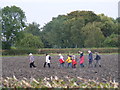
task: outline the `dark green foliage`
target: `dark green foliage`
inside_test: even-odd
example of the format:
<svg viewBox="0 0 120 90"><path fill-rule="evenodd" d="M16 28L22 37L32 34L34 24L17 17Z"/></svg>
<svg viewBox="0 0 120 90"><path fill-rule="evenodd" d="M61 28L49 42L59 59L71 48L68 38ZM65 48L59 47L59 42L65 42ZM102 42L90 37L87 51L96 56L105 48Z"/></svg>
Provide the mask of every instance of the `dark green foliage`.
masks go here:
<svg viewBox="0 0 120 90"><path fill-rule="evenodd" d="M31 25L30 23L27 27L26 25L25 32L30 33L36 36L39 36L40 35L40 31L39 27L40 25L34 22L33 21Z"/></svg>
<svg viewBox="0 0 120 90"><path fill-rule="evenodd" d="M14 44L17 40L19 37L17 37L20 31L21 32L25 26L25 20L26 18L24 13L19 7L13 6L9 7L7 6L3 8L2 11L2 36L4 37L3 41L6 43L2 45L5 45L5 46L2 46L6 48L6 49L10 49L11 46L14 45ZM6 44L8 44L7 47L6 47Z"/></svg>
<svg viewBox="0 0 120 90"><path fill-rule="evenodd" d="M111 34L111 36L107 37L105 41L104 42L105 46L112 47L118 47L119 46L118 39L119 37L120 39L120 35L115 34Z"/></svg>
<svg viewBox="0 0 120 90"><path fill-rule="evenodd" d="M25 13L18 7L14 6L8 7L8 6L2 9L3 14L2 12L2 37L3 45L2 43L3 49L9 49L12 47L11 46L27 48L27 47L30 48L79 48L98 47L117 47L119 46L118 41L118 39L117 39L120 32L119 27L120 29L120 21L118 17L116 20L103 14L98 15L96 14L92 11L75 11L71 12L66 15L58 15L57 17L53 17L52 20L53 21L48 22L44 27L40 28L39 27L40 25L34 22L31 24L25 25L25 18L26 20Z"/></svg>
<svg viewBox="0 0 120 90"><path fill-rule="evenodd" d="M104 53L118 53L118 48L67 48L63 49L65 48L59 49L42 49L42 48L37 50L37 49L26 48L22 49L24 48L18 48L20 49L16 49L6 50L2 51L2 55L25 55L30 53L37 54L42 54L51 53L49 54L53 53L51 54L57 54L61 53L64 54L73 53L77 54L79 50L80 51L83 51L84 53L88 53L88 50L91 50L94 54L95 52Z"/></svg>
<svg viewBox="0 0 120 90"><path fill-rule="evenodd" d="M81 47L79 48L88 47L103 47L107 46L104 42L106 38L104 37L108 37L113 33L118 34L118 28L117 30L118 24L117 26L117 21L116 21L112 18L108 17L103 14L97 15L91 11L74 11L66 15L60 15L56 18L52 18L54 19L43 27L42 35L43 37L43 41L45 45L45 47L58 48L76 48ZM113 45L116 47L117 47L117 45ZM113 46L112 44L111 46Z"/></svg>
<svg viewBox="0 0 120 90"><path fill-rule="evenodd" d="M40 37L32 35L33 34L25 33L23 38L19 40L19 42L17 44L18 47L27 48L40 48L44 47L42 42L40 38Z"/></svg>
<svg viewBox="0 0 120 90"><path fill-rule="evenodd" d="M25 49L17 49L5 50L2 52L2 55L25 55L31 53L38 54L38 50L32 49L27 49L29 48Z"/></svg>

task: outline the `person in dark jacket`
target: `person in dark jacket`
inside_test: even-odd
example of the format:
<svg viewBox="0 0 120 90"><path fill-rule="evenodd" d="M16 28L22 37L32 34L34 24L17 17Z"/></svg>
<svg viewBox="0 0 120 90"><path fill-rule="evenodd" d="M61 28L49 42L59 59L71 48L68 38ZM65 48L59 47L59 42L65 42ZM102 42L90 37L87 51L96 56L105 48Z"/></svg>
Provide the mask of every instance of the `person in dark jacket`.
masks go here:
<svg viewBox="0 0 120 90"><path fill-rule="evenodd" d="M91 51L89 49L88 53L89 53L88 57L89 63L89 67L94 65L92 63L93 61L93 55Z"/></svg>
<svg viewBox="0 0 120 90"><path fill-rule="evenodd" d="M99 54L97 53L99 52L96 52L96 56L94 60L96 61L95 64L95 68L98 64L100 68L101 67L100 60L101 58Z"/></svg>

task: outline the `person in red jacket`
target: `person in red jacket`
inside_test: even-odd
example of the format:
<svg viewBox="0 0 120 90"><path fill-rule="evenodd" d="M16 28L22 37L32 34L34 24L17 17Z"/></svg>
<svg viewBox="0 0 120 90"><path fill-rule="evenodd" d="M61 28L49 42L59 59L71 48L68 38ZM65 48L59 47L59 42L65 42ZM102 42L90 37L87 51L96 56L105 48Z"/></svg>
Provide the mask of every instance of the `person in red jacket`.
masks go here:
<svg viewBox="0 0 120 90"><path fill-rule="evenodd" d="M84 61L84 57L83 52L80 51L80 66L83 67L84 67L84 63L83 65Z"/></svg>
<svg viewBox="0 0 120 90"><path fill-rule="evenodd" d="M64 58L60 53L59 56L60 67L64 67L64 62L65 64Z"/></svg>
<svg viewBox="0 0 120 90"><path fill-rule="evenodd" d="M72 68L76 68L76 66L77 62L74 54L72 56Z"/></svg>

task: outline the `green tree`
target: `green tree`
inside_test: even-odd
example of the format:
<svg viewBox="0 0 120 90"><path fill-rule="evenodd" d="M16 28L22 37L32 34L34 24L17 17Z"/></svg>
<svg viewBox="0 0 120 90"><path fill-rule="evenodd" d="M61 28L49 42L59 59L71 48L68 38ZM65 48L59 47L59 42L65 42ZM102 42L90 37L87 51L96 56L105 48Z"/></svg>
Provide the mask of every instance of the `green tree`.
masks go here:
<svg viewBox="0 0 120 90"><path fill-rule="evenodd" d="M90 11L74 11L68 14L69 18L73 18L78 17L76 18L80 17L78 18L83 18L85 22L86 25L88 22L100 21L100 17L95 14L94 12Z"/></svg>
<svg viewBox="0 0 120 90"><path fill-rule="evenodd" d="M18 46L24 48L43 48L44 46L40 38L41 37L35 36L29 33L25 33L24 36L19 42Z"/></svg>
<svg viewBox="0 0 120 90"><path fill-rule="evenodd" d="M110 47L118 47L119 45L118 39L120 38L120 35L116 34L111 34L110 36L105 39L104 44L105 46Z"/></svg>
<svg viewBox="0 0 120 90"><path fill-rule="evenodd" d="M27 27L26 25L25 32L33 34L33 35L40 36L40 32L41 32L39 28L41 26L35 22L32 22L32 24L29 24Z"/></svg>
<svg viewBox="0 0 120 90"><path fill-rule="evenodd" d="M106 37L110 36L113 32L116 33L118 33L117 24L116 20L113 19L113 18L103 15L105 14L101 14L99 15L101 19L101 23L102 22L100 29L101 27L101 30L103 33L105 37Z"/></svg>
<svg viewBox="0 0 120 90"><path fill-rule="evenodd" d="M5 47L4 49L10 49L11 46L15 44L14 43L20 38L17 36L21 36L17 34L22 34L20 32L22 31L25 26L26 19L25 14L19 7L14 6L8 7L10 6L7 6L3 8L2 11L2 37L4 38L3 43L4 46L5 44L4 48Z"/></svg>
<svg viewBox="0 0 120 90"><path fill-rule="evenodd" d="M56 18L52 18L54 19L43 27L43 33L42 31L43 35L42 33L44 40L45 41L43 41L45 45L46 48L47 46L50 47L48 46L60 48L64 46L63 38L64 34L63 36L64 32L64 23L63 23L66 19L67 18L63 15L64 16L60 15Z"/></svg>
<svg viewBox="0 0 120 90"><path fill-rule="evenodd" d="M97 25L97 22L92 22L94 23L89 23L84 27L82 29L83 36L85 40L84 42L84 46L87 47L102 47L103 46L104 36L102 33L101 29L95 25Z"/></svg>
<svg viewBox="0 0 120 90"><path fill-rule="evenodd" d="M116 33L120 35L120 17L119 17L116 19L117 23L117 29L118 33Z"/></svg>

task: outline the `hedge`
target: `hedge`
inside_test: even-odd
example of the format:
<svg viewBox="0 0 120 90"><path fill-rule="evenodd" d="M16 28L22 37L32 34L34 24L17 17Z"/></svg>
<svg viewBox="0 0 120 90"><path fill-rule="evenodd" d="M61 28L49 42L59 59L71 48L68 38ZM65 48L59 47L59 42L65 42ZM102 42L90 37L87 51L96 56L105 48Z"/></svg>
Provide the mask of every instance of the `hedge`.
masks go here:
<svg viewBox="0 0 120 90"><path fill-rule="evenodd" d="M94 54L94 52L105 53L118 53L118 48L72 48L58 49L47 49L43 48L45 49L36 49L38 50L34 49L18 49L4 50L2 51L2 55L23 55L31 53L35 54L39 54L52 53L56 54L57 53L78 53L78 51L83 51L81 52L87 53L88 50L91 50Z"/></svg>

